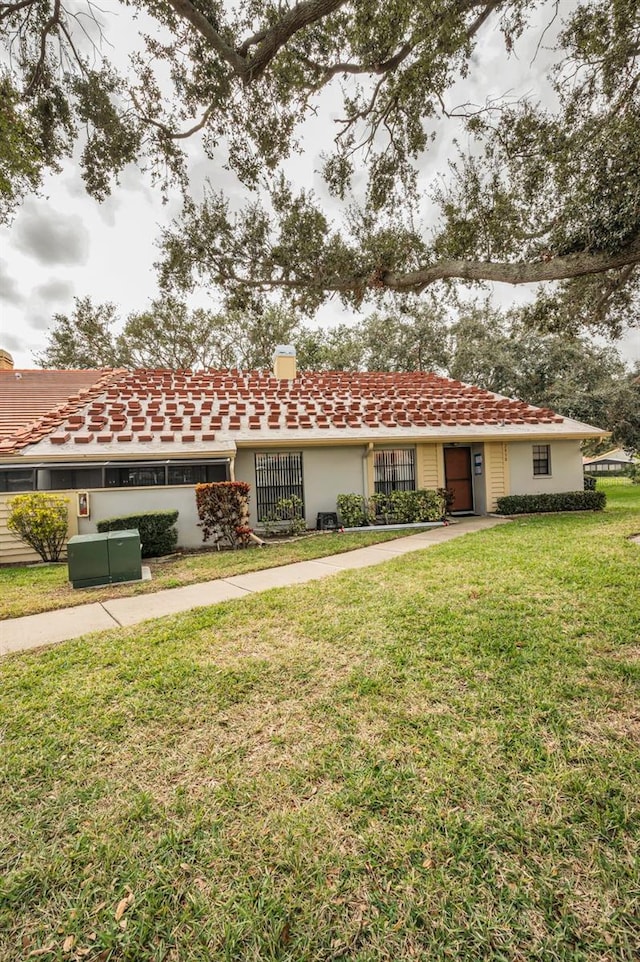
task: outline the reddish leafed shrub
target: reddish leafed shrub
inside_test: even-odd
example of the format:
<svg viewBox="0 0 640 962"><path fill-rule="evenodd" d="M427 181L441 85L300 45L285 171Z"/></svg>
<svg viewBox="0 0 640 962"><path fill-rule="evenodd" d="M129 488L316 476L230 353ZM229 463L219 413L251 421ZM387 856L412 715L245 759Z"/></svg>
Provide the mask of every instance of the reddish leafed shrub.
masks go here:
<svg viewBox="0 0 640 962"><path fill-rule="evenodd" d="M195 488L197 509L204 541L210 540L219 546L225 544L234 548L248 543L251 530L249 526L249 505L248 498L250 487L249 483L237 481L199 484Z"/></svg>

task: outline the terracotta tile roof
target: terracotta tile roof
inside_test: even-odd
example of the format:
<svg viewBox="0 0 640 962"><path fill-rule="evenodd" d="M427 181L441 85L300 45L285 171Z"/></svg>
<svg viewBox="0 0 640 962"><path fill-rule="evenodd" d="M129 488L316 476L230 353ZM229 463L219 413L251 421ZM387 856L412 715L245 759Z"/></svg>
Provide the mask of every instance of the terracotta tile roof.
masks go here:
<svg viewBox="0 0 640 962"><path fill-rule="evenodd" d="M115 378L122 375L123 371L103 370L32 370L9 369L0 371L0 453L34 442L45 436L68 416L85 406L89 400L102 394Z"/></svg>
<svg viewBox="0 0 640 962"><path fill-rule="evenodd" d="M99 446L101 453L122 452L189 446L190 450L236 440L250 441L342 437L424 436L437 429L502 429L506 427L561 425L565 420L553 412L430 373L308 373L291 380L279 380L266 372L141 370L135 371L23 371L19 381L11 370L0 381L5 387L7 426L23 423L17 431L0 443L0 455L17 451L45 439L53 453L76 452ZM34 417L46 408L46 415L25 425L25 417Z"/></svg>

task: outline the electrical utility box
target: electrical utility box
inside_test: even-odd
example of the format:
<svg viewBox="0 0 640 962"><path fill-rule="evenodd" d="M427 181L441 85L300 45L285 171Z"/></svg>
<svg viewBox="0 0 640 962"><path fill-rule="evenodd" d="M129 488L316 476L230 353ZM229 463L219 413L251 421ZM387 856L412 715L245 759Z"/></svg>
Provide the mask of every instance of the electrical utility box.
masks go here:
<svg viewBox="0 0 640 962"><path fill-rule="evenodd" d="M120 531L112 531L107 534L108 542L109 570L111 583L139 580L142 578L141 561L141 544L138 529Z"/></svg>
<svg viewBox="0 0 640 962"><path fill-rule="evenodd" d="M68 565L69 579L75 589L121 582L138 580L142 579L140 535L136 529L98 534L78 535L71 538L68 543Z"/></svg>

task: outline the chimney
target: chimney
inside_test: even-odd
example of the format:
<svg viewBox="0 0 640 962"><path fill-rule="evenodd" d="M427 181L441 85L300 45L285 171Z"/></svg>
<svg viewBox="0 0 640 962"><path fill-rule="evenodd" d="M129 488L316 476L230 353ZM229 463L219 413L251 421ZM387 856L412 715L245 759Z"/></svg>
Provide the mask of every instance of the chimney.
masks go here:
<svg viewBox="0 0 640 962"><path fill-rule="evenodd" d="M12 355L4 349L0 349L0 370L12 370L14 367L14 363Z"/></svg>
<svg viewBox="0 0 640 962"><path fill-rule="evenodd" d="M274 359L274 374L277 380L291 380L295 378L297 373L296 364L296 354L295 347L291 345L278 345L275 350Z"/></svg>

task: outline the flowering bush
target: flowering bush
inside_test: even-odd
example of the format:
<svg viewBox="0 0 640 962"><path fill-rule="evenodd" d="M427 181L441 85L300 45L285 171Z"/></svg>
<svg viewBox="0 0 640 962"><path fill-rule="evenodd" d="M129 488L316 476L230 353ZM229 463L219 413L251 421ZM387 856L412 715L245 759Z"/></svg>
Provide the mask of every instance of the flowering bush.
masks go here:
<svg viewBox="0 0 640 962"><path fill-rule="evenodd" d="M197 509L204 541L210 540L217 545L226 544L234 548L248 543L251 530L249 526L249 508L248 497L250 486L247 482L220 482L195 485L195 489Z"/></svg>
<svg viewBox="0 0 640 962"><path fill-rule="evenodd" d="M18 495L9 502L10 512L7 521L7 527L18 539L34 549L44 561L58 561L67 536L68 524L68 499L43 493L35 493Z"/></svg>

